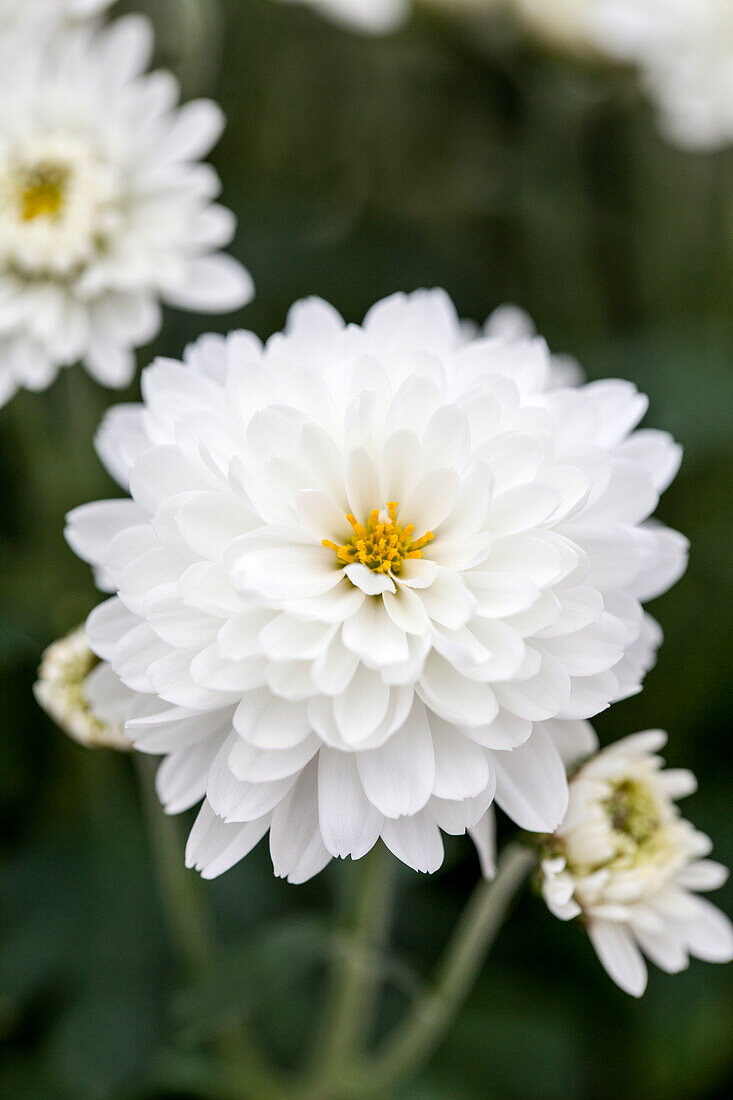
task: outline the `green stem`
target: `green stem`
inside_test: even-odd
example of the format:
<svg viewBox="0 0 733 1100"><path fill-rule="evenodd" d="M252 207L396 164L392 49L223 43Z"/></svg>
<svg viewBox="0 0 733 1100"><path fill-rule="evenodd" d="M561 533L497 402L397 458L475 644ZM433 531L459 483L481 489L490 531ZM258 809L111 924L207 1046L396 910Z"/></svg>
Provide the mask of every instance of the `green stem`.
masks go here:
<svg viewBox="0 0 733 1100"><path fill-rule="evenodd" d="M211 922L202 897L201 884L197 877L185 868L183 839L176 819L164 813L155 792L154 776L158 765L158 759L135 751L134 757L161 897L170 931L178 954L190 977L194 978L209 971L216 960L217 948L212 936ZM237 1021L220 1034L218 1047L227 1064L221 1068L222 1080L227 1081L227 1089L215 1075L210 1084L215 1091L218 1087L222 1097L233 1091L242 1100L280 1100L284 1092L283 1087L265 1063L256 1042L243 1021ZM201 1064L192 1059L192 1067Z"/></svg>
<svg viewBox="0 0 733 1100"><path fill-rule="evenodd" d="M329 1085L336 1085L368 1037L371 1012L379 981L375 955L382 945L388 923L392 888L392 860L384 846L379 844L353 868L360 875L356 891L349 907L349 923L351 930L346 939L337 945L333 968L333 987L330 1007L326 1018L328 1027L323 1043L317 1078L322 1090L318 1095L328 1095Z"/></svg>
<svg viewBox="0 0 733 1100"><path fill-rule="evenodd" d="M214 957L209 919L204 907L198 880L184 865L184 844L178 821L173 817L164 813L155 792L154 778L158 763L158 759L136 751L133 755L138 775L141 796L158 882L159 891L167 923L179 957L191 976L197 976L209 969Z"/></svg>
<svg viewBox="0 0 733 1100"><path fill-rule="evenodd" d="M505 848L500 859L496 877L490 882L481 881L471 896L442 959L430 988L417 1002L408 1016L378 1054L363 1067L363 1093L385 1095L394 1084L412 1074L429 1056L447 1030L474 983L488 951L496 936L513 898L536 862L536 853L517 843L512 843Z"/></svg>

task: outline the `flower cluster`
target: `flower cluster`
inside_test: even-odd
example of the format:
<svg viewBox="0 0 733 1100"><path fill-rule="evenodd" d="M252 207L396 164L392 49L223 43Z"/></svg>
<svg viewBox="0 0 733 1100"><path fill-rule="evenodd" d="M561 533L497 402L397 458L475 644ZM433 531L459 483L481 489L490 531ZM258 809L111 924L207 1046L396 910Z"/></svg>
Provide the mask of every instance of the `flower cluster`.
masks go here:
<svg viewBox="0 0 733 1100"><path fill-rule="evenodd" d="M725 868L705 859L711 843L680 816L674 801L695 789L691 773L662 767L663 734L647 731L600 751L589 718L640 690L662 635L642 605L668 589L686 568L687 540L652 518L661 494L677 473L681 451L667 433L638 427L648 403L633 385L615 379L587 384L573 358L551 354L522 310L504 305L480 329L461 320L443 290L422 291L379 301L357 326L315 297L295 304L282 331L263 344L251 331L204 337L186 349L183 362L159 359L142 374L142 403L112 408L97 435L98 455L127 496L80 506L68 515L67 539L108 595L80 629L46 650L35 689L38 702L75 741L162 756L156 788L167 813L202 804L187 843L186 863L210 879L233 867L267 834L275 873L296 884L314 876L333 858L362 858L380 839L399 860L419 871L434 872L443 861L443 834L471 834L487 877L494 868L494 803L537 839L544 900L559 919L581 919L604 966L621 988L640 996L648 979L643 955L674 973L692 956L722 962L733 956L731 924L697 893L722 884ZM134 375L135 351L161 328L161 303L216 313L236 309L253 294L249 274L221 250L234 234L234 216L216 202L219 178L202 162L222 131L222 114L209 100L178 107L177 81L167 72L146 72L153 46L150 23L133 15L104 26L98 17L112 0L0 0L0 405L20 387L44 388L62 367L80 360L105 385L124 386ZM513 12L556 39L588 42L642 68L672 136L684 145L713 146L733 137L733 21L724 1L513 0ZM374 33L394 29L408 17L409 0L302 0L350 25Z"/></svg>
<svg viewBox="0 0 733 1100"><path fill-rule="evenodd" d="M135 367L134 349L150 340L161 327L161 301L189 309L222 312L239 307L252 296L251 278L235 260L216 251L232 239L235 218L223 207L212 202L220 187L212 168L197 162L216 142L224 123L220 109L210 101L194 101L179 109L177 80L166 72L144 73L153 45L151 26L145 18L130 16L99 30L94 23L55 28L53 35L31 48L12 49L13 35L5 36L0 76L0 404L8 400L18 387L45 388L61 367L80 361L104 385L121 386L131 382ZM65 8L81 13L81 3Z"/></svg>
<svg viewBox="0 0 733 1100"><path fill-rule="evenodd" d="M168 755L159 775L159 795L171 812L206 798L189 843L188 860L211 875L239 859L269 829L275 871L297 882L317 872L333 856L362 857L380 837L399 858L418 870L435 871L444 857L440 832L473 832L485 852L493 799L527 830L550 831L564 818L568 795L564 758L588 752L586 719L637 690L653 660L660 633L640 604L668 588L685 568L686 540L648 518L679 463L679 449L665 433L634 430L648 403L630 384L608 381L573 388L541 339L510 334L512 313L491 321L501 334L469 336L443 291L394 296L372 308L362 327L347 324L319 299L295 305L285 330L263 345L250 333L205 338L187 351L184 365L162 360L144 372L142 406L113 409L98 438L99 455L133 499L86 505L69 515L68 539L114 596L92 613L86 628L91 645L126 687L142 697L149 712L127 726L137 748Z"/></svg>
<svg viewBox="0 0 733 1100"><path fill-rule="evenodd" d="M599 753L577 771L570 784L570 799L566 819L547 844L547 853L542 865L542 890L549 909L563 921L582 917L596 952L611 977L627 992L639 997L646 987L647 973L642 952L666 972L674 973L686 968L690 955L712 962L727 962L733 958L733 929L727 917L695 893L718 888L727 878L726 868L703 858L711 851L711 841L680 816L674 801L695 791L695 777L686 770L663 769L663 761L655 754L667 741L664 732L650 731L626 738Z"/></svg>

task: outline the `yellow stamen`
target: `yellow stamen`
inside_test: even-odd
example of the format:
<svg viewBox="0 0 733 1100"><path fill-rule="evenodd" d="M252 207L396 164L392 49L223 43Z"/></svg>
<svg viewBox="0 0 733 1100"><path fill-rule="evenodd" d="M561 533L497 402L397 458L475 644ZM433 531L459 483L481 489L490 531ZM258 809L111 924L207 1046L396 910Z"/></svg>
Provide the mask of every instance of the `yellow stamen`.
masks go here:
<svg viewBox="0 0 733 1100"><path fill-rule="evenodd" d="M399 502L391 501L385 504L386 514L374 508L365 524L360 523L353 514L346 514L354 533L351 539L341 546L329 539L322 540L323 547L334 551L342 565L361 563L374 572L381 573L399 573L405 560L422 558L425 546L435 538L430 530L418 539L413 541L414 523L403 527L397 523L396 516Z"/></svg>
<svg viewBox="0 0 733 1100"><path fill-rule="evenodd" d="M41 216L54 217L59 213L63 204L66 174L62 169L50 167L40 167L26 174L21 186L20 198L22 218L26 221L31 221Z"/></svg>

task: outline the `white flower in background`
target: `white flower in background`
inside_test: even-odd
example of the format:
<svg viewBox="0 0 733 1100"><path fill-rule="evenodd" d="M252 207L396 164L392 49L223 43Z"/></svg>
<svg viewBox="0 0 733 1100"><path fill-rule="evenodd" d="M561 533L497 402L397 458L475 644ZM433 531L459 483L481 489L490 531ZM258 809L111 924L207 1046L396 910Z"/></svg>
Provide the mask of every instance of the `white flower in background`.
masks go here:
<svg viewBox="0 0 733 1100"><path fill-rule="evenodd" d="M675 800L696 790L695 778L688 770L663 769L663 761L654 753L666 743L665 733L650 731L626 738L604 750L581 767L570 782L570 799L566 819L550 841L551 854L542 862L543 893L550 910L563 921L582 916L597 955L612 979L626 992L640 997L647 984L647 969L641 952L664 970L673 974L687 967L690 955L710 962L727 962L733 958L733 929L727 917L695 892L715 889L726 881L727 871L722 865L702 858L711 851L711 841L680 816Z"/></svg>
<svg viewBox="0 0 733 1100"><path fill-rule="evenodd" d="M131 743L124 730L125 721L134 714L135 701L134 696L122 684L111 684L109 670L91 651L82 628L51 644L44 653L34 690L37 701L55 722L73 739L88 747L106 747L118 749L130 749ZM103 713L98 710L96 704L101 682Z"/></svg>
<svg viewBox="0 0 733 1100"><path fill-rule="evenodd" d="M592 13L591 32L595 44L620 58L639 64L645 86L659 109L662 129L669 139L682 147L697 150L715 149L733 143L733 4L728 0L598 0Z"/></svg>
<svg viewBox="0 0 733 1100"><path fill-rule="evenodd" d="M32 25L37 28L54 27L65 21L74 21L92 18L111 6L116 0L0 0L0 31L22 24Z"/></svg>
<svg viewBox="0 0 733 1100"><path fill-rule="evenodd" d="M120 386L130 382L135 368L134 349L150 340L161 327L161 301L187 309L222 312L237 308L252 296L251 278L236 261L215 251L232 240L235 222L229 211L213 203L220 184L211 167L197 162L216 142L224 123L220 109L212 101L195 101L179 109L176 78L162 71L141 76L152 50L152 29L145 18L130 16L98 32L92 26L58 31L46 45L10 52L0 70L0 405L20 386L36 389L48 386L60 367L82 360L92 375L105 385Z"/></svg>
<svg viewBox="0 0 733 1100"><path fill-rule="evenodd" d="M146 703L149 714L127 725L138 749L168 755L159 772L158 792L169 813L206 799L189 841L187 861L213 877L241 858L269 828L275 873L302 882L334 856L363 856L380 837L396 856L418 870L435 871L444 857L440 830L457 834L472 828L487 866L492 799L526 829L549 833L562 820L567 802L566 760L592 750L595 740L584 719L637 690L654 657L660 631L639 604L666 590L685 568L686 540L648 519L679 464L680 450L664 432L634 430L648 403L628 382L605 381L578 388L558 387L553 360L541 338L469 336L443 291L426 291L386 299L370 311L362 327L346 325L332 307L312 298L293 307L285 330L263 345L250 333L204 338L186 351L185 364L159 361L143 375L144 405L112 409L98 436L99 455L133 499L89 504L70 513L68 537L74 550L96 566L99 585L114 593L86 622L90 645Z"/></svg>
<svg viewBox="0 0 733 1100"><path fill-rule="evenodd" d="M689 149L713 149L733 142L733 4L728 0L513 0L519 12L539 34L575 46L584 45L639 67L642 81L659 110L662 130L672 142Z"/></svg>
<svg viewBox="0 0 733 1100"><path fill-rule="evenodd" d="M297 3L309 5L322 14L351 29L374 34L386 33L397 29L408 19L411 5L410 0L284 0L288 3Z"/></svg>

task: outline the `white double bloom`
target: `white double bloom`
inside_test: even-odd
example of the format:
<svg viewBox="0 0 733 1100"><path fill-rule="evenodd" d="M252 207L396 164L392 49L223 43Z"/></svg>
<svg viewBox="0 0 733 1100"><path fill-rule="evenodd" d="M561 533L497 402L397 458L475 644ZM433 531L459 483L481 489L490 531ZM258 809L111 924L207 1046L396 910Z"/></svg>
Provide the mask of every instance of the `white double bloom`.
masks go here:
<svg viewBox="0 0 733 1100"><path fill-rule="evenodd" d="M71 547L96 566L100 584L116 595L93 612L86 626L91 645L106 663L113 701L131 690L140 712L127 731L142 751L168 754L159 774L159 795L170 813L206 799L189 843L188 860L212 876L241 858L268 829L275 871L298 882L315 873L333 856L362 857L380 837L397 856L418 870L435 871L444 857L441 834L472 830L487 858L493 799L527 830L552 831L568 805L565 759L587 752L594 742L584 719L638 690L658 644L659 629L640 604L667 589L685 568L685 539L648 518L679 464L679 450L666 433L634 430L648 404L632 385L616 380L568 387L568 365L554 363L543 340L512 333L505 315L496 335L470 337L443 291L388 298L370 311L362 327L348 325L321 300L296 304L285 331L263 345L250 333L205 338L187 351L184 364L161 360L143 375L144 405L113 409L98 436L99 455L133 499L88 504L69 515Z"/></svg>
<svg viewBox="0 0 733 1100"><path fill-rule="evenodd" d="M695 791L695 778L689 771L663 768L663 762L655 753L665 744L666 734L652 730L626 738L604 750L580 768L570 783L570 800L566 818L549 843L550 850L542 865L544 897L551 911L563 921L582 916L596 952L610 976L623 990L640 997L647 984L647 971L642 952L662 969L673 974L687 967L690 955L711 962L728 962L733 956L733 930L727 917L695 892L717 889L728 878L725 867L704 858L711 850L711 841L680 816L674 801Z"/></svg>
<svg viewBox="0 0 733 1100"><path fill-rule="evenodd" d="M161 325L161 302L202 311L224 312L241 306L253 294L250 276L235 260L217 251L233 237L235 223L231 212L213 202L221 186L211 167L198 162L217 141L223 125L222 111L212 102L200 100L178 109L178 83L169 72L144 73L154 45L150 23L142 17L126 17L101 30L94 24L55 28L53 34L17 38L13 32L0 36L0 405L20 387L44 389L62 367L81 360L98 381L115 387L129 383L135 370L134 349L153 338Z"/></svg>

